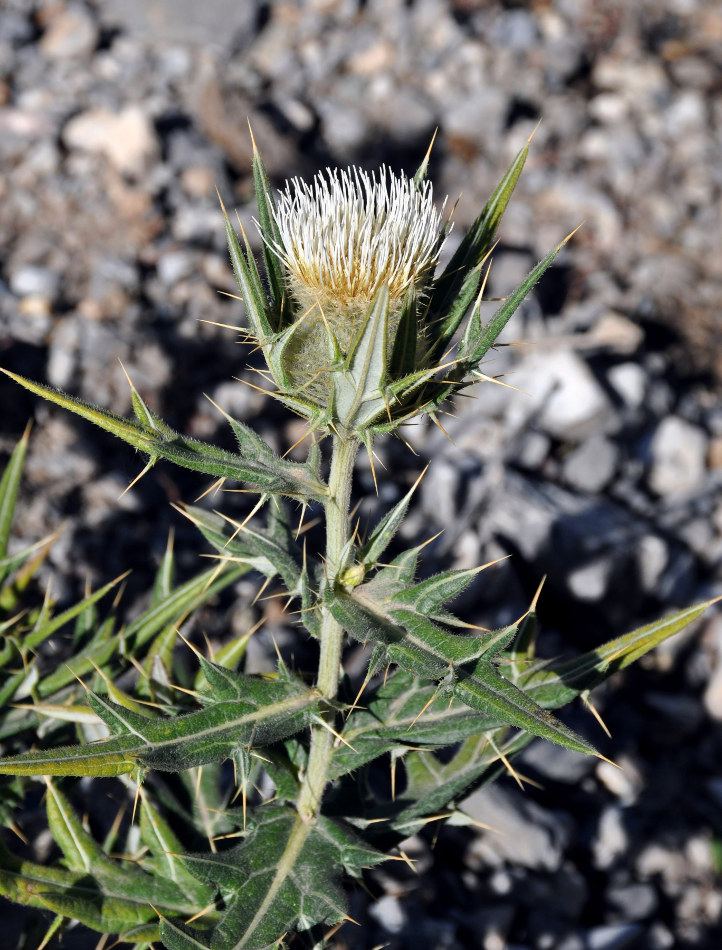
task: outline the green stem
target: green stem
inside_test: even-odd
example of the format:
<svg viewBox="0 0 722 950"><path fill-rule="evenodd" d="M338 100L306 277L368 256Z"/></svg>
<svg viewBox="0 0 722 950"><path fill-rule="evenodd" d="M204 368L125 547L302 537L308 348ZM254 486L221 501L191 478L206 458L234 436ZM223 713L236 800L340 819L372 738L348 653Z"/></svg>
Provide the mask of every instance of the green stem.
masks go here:
<svg viewBox="0 0 722 950"><path fill-rule="evenodd" d="M333 452L328 486L329 496L326 505L326 561L327 583L332 586L340 569L343 551L350 535L349 510L355 458L360 444L355 438L342 438L335 435L333 439ZM333 749L333 735L329 728L319 724L312 728L310 754L305 778L297 803L299 813L306 822L318 813L326 782ZM323 608L320 639L321 639L317 688L323 699L332 700L337 696L344 630L328 610Z"/></svg>

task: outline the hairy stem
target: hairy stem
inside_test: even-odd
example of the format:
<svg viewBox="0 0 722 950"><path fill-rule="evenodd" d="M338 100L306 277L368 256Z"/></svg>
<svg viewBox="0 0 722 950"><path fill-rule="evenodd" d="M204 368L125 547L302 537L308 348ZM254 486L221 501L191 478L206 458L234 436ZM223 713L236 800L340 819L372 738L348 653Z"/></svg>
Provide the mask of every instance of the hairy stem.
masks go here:
<svg viewBox="0 0 722 950"><path fill-rule="evenodd" d="M349 510L355 458L360 444L354 437L345 438L335 435L329 481L329 497L326 503L326 567L328 584L332 586L342 566L341 559L350 534ZM329 727L319 724L312 728L310 753L306 775L297 804L299 813L307 822L318 812L327 778L332 751L333 735ZM338 691L343 629L327 609L323 609L321 628L321 641L317 687L324 699L333 700Z"/></svg>

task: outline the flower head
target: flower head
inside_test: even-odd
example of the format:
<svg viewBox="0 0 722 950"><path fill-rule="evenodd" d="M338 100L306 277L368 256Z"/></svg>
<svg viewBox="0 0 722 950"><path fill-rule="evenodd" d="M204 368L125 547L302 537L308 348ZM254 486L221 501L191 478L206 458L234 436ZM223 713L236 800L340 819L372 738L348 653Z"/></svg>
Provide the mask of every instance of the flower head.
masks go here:
<svg viewBox="0 0 722 950"><path fill-rule="evenodd" d="M298 178L292 179L281 193L274 213L280 234L280 246L273 247L287 268L292 291L302 308L317 306L326 313L345 309L364 310L383 284L388 285L391 302L400 301L409 287L431 273L437 264L440 247L441 214L434 206L431 184L427 182L419 186L403 175L397 176L383 166L377 174L355 168L328 170L315 176L311 185Z"/></svg>

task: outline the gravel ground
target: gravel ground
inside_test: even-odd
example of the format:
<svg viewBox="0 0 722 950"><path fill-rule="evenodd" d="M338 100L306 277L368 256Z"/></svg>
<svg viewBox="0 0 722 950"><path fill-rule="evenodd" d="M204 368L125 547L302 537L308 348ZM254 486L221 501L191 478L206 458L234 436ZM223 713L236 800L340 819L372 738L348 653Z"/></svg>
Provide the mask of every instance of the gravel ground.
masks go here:
<svg viewBox="0 0 722 950"><path fill-rule="evenodd" d="M179 429L210 440L228 438L203 392L283 449L298 439L298 424L234 377L254 379L233 332L214 324L238 324L241 305L217 291L234 292L214 187L247 224L252 217L248 117L274 181L347 162L414 170L438 126L431 168L436 193L458 200L450 251L540 117L530 159L502 228L489 291L502 296L557 241L583 221L583 227L507 331L499 349L489 367L523 393L487 384L443 422L452 441L431 426L408 430L417 458L397 441L380 445L381 458L398 477L365 512L390 504L430 458L433 464L405 530L408 540L446 530L429 551L430 565L470 566L511 552L512 558L475 585L461 606L471 621L502 622L521 613L543 574L549 575L541 606L548 654L585 648L678 606L721 593L722 350L718 344L721 288L722 7L714 0L540 0L526 4L491 0L300 0L296 2L153 0L81 2L5 0L0 5L0 364L124 413L131 404L120 360L149 404ZM536 743L521 766L539 784L522 796L509 781L469 799L468 811L504 835L445 830L407 843L419 871L381 869L354 898L352 916L364 925L337 937L338 948L482 948L486 950L662 950L673 947L715 950L722 944L722 738L722 620L715 616L599 691L596 702L615 738L607 743L580 709L571 718L625 768L623 772ZM183 568L192 569L200 547L167 503L201 493L198 477L159 466L118 502L139 463L126 448L1 383L0 449L7 453L30 416L37 417L17 535L24 542L67 524L47 570L57 596L69 598L133 565L127 598L140 596L173 524ZM242 589L232 623L248 618ZM362 461L361 485L372 487Z"/></svg>

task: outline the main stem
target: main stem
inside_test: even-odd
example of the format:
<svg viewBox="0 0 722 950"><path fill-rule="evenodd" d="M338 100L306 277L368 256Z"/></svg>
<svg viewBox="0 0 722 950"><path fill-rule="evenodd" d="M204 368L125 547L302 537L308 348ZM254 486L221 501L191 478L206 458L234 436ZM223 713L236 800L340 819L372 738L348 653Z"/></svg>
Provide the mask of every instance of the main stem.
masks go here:
<svg viewBox="0 0 722 950"><path fill-rule="evenodd" d="M350 535L350 523L349 512L354 464L360 443L353 436L346 439L334 434L332 459L328 485L329 495L326 505L326 561L327 583L332 586L342 565L342 553ZM327 778L333 747L334 736L328 727L316 725L311 730L311 745L305 779L296 805L303 820L308 821L318 813ZM327 609L323 607L320 638L320 652L317 688L323 699L332 700L337 696L341 658L343 628Z"/></svg>

